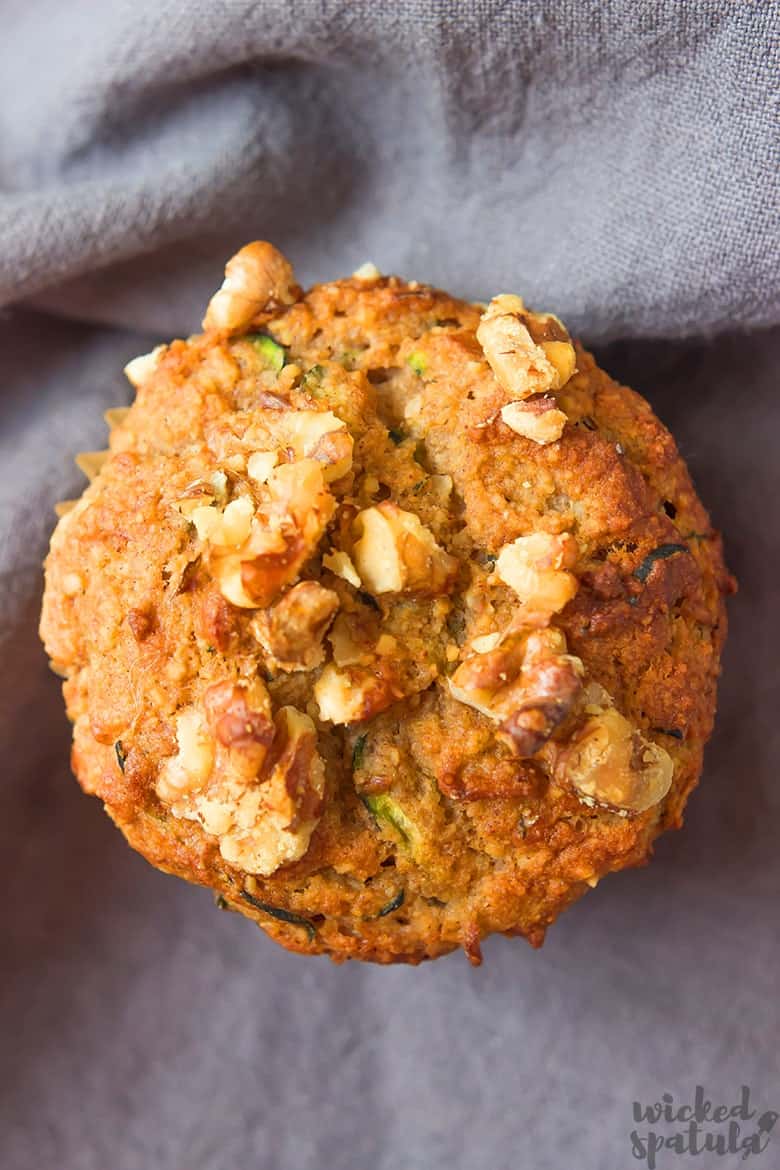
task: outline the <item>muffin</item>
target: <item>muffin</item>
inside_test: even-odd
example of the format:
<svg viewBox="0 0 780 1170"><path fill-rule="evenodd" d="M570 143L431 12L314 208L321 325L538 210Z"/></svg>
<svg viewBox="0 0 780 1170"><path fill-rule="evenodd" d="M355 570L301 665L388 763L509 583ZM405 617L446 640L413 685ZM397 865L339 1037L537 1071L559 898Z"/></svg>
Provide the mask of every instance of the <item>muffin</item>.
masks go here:
<svg viewBox="0 0 780 1170"><path fill-rule="evenodd" d="M214 890L219 907L244 913L290 950L381 962L419 962L461 947L478 964L481 940L495 931L540 945L556 915L612 871L646 862L657 834L680 824L713 722L720 654L726 630L724 596L732 587L720 545L671 436L639 395L615 383L551 313L532 312L512 293L478 305L365 266L348 278L301 291L288 261L268 243L254 242L232 257L198 335L158 347L125 367L137 394L132 407L108 412L109 449L78 458L91 483L78 501L63 504L47 561L41 632L73 724L72 766L84 791L98 796L128 842L156 867Z"/></svg>

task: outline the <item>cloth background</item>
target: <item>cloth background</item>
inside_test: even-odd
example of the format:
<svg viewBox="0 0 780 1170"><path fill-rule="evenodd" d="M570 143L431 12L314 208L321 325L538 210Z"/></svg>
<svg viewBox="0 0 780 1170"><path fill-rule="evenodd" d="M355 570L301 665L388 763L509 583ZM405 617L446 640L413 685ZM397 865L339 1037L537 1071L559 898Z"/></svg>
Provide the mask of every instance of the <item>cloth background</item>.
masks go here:
<svg viewBox="0 0 780 1170"><path fill-rule="evenodd" d="M0 574L0 879L0 1163L5 1170L162 1170L623 1170L631 1164L632 1102L691 1098L696 1084L731 1104L747 1083L759 1108L780 1110L777 1046L779 737L777 564L778 264L777 4L692 2L374 3L4 0L0 8ZM209 894L156 873L126 847L94 801L82 797L68 773L69 727L35 632L53 502L81 490L71 455L104 444L103 409L129 400L121 365L162 338L195 330L230 249L256 236L272 239L293 259L301 282L342 274L365 261L478 298L509 289L557 312L594 346L606 367L642 391L674 432L725 540L742 591L733 603L718 726L685 830L661 841L652 867L610 878L554 927L541 954L519 940L492 939L480 971L458 954L416 970L371 968L289 956L247 923L213 908ZM767 1170L780 1164L780 1122L766 1153L748 1162ZM704 1163L665 1151L658 1164L671 1170ZM747 1163L718 1155L704 1170L727 1170Z"/></svg>

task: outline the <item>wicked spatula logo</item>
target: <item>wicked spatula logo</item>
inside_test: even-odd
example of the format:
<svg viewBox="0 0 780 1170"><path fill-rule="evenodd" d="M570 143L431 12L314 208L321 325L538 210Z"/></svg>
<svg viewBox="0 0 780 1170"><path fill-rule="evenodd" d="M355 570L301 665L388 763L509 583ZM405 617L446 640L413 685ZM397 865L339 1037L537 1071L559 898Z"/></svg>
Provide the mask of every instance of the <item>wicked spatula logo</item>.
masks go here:
<svg viewBox="0 0 780 1170"><path fill-rule="evenodd" d="M632 1156L652 1170L666 1166L673 1170L676 1155L710 1155L702 1161L710 1165L712 1156L740 1155L743 1160L763 1154L770 1142L779 1115L775 1110L757 1108L751 1100L751 1088L743 1085L736 1103L714 1102L707 1098L703 1087L697 1085L692 1100L676 1100L672 1094L664 1093L660 1100L651 1104L633 1102L633 1119L636 1127L630 1133Z"/></svg>

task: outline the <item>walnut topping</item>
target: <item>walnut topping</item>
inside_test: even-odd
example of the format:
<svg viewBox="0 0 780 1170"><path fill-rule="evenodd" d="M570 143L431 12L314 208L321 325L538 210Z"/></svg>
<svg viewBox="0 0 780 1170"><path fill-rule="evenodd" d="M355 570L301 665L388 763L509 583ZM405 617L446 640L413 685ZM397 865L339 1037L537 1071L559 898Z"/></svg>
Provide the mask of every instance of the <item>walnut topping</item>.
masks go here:
<svg viewBox="0 0 780 1170"><path fill-rule="evenodd" d="M227 262L223 284L210 300L203 324L204 330L234 333L247 329L255 317L263 310L295 303L297 291L292 267L282 254L265 241L255 241L242 248Z"/></svg>
<svg viewBox="0 0 780 1170"><path fill-rule="evenodd" d="M353 278L360 280L369 282L377 280L381 278L381 274L376 265L369 261L358 267L353 273Z"/></svg>
<svg viewBox="0 0 780 1170"><path fill-rule="evenodd" d="M557 382L553 384L553 389L560 389L569 381L576 371L576 352L571 342L560 340L542 341L541 346L547 359L553 366L557 373Z"/></svg>
<svg viewBox="0 0 780 1170"><path fill-rule="evenodd" d="M569 571L577 561L578 547L576 539L569 534L553 535L543 532L537 532L517 539L501 549L497 559L495 569L497 576L515 592L524 606L523 620L544 623L553 614L562 610L578 591L577 577Z"/></svg>
<svg viewBox="0 0 780 1170"><path fill-rule="evenodd" d="M124 370L125 376L135 388L139 388L151 375L157 367L162 356L166 349L166 345L158 345L151 352L137 356L125 365Z"/></svg>
<svg viewBox="0 0 780 1170"><path fill-rule="evenodd" d="M338 595L313 581L303 581L289 589L279 601L265 611L261 611L252 619L251 630L270 658L272 666L285 671L312 670L322 663L324 655L322 644L323 637L339 605Z"/></svg>
<svg viewBox="0 0 780 1170"><path fill-rule="evenodd" d="M326 483L346 475L352 467L353 440L344 422L333 411L293 410L286 404L271 418L267 417L261 427L251 427L245 432L244 443L264 449L270 442L276 445L276 452L261 450L250 456L247 466L249 476L263 483L279 460L279 452L284 452L289 460L313 459L321 464ZM255 472L261 473L259 479Z"/></svg>
<svg viewBox="0 0 780 1170"><path fill-rule="evenodd" d="M514 398L523 399L537 393L541 393L553 387L557 379L557 373L540 346L536 345L521 317L524 307L520 298L504 295L493 298L481 319L476 337L497 380Z"/></svg>
<svg viewBox="0 0 780 1170"><path fill-rule="evenodd" d="M310 458L322 463L326 483L340 478L350 470L352 463L353 440L343 421L330 411L292 411L285 416L285 423L290 432L290 439L296 454L300 458Z"/></svg>
<svg viewBox="0 0 780 1170"><path fill-rule="evenodd" d="M333 651L333 662L327 665L315 685L314 693L322 718L338 724L351 723L372 717L402 697L405 692L399 676L399 647L395 638L385 633L378 633L375 620L360 613L342 613L337 617L327 635Z"/></svg>
<svg viewBox="0 0 780 1170"><path fill-rule="evenodd" d="M202 712L190 706L181 711L176 720L177 753L163 765L157 785L158 796L165 802L171 804L189 793L200 789L210 774L214 763L215 745Z"/></svg>
<svg viewBox="0 0 780 1170"><path fill-rule="evenodd" d="M506 404L500 411L501 420L514 432L541 445L545 445L558 440L563 432L568 417L557 408L554 399L546 396L539 396L523 401L517 401Z"/></svg>
<svg viewBox="0 0 780 1170"><path fill-rule="evenodd" d="M349 555L342 551L334 551L324 555L322 559L323 567L349 583L359 590L362 586L362 582Z"/></svg>
<svg viewBox="0 0 780 1170"><path fill-rule="evenodd" d="M559 321L550 314L535 314L527 311L521 298L508 294L502 294L492 299L478 326L477 339L497 380L513 397L521 400L535 394L562 387L575 372L576 355L567 333Z"/></svg>
<svg viewBox="0 0 780 1170"><path fill-rule="evenodd" d="M510 634L495 644L489 634L471 644L475 652L460 665L450 680L450 692L454 698L478 710L500 724L500 734L518 756L527 757L533 756L574 709L582 688L583 665L579 659L566 653L565 635L557 629L548 628L528 634Z"/></svg>
<svg viewBox="0 0 780 1170"><path fill-rule="evenodd" d="M325 485L322 465L310 458L272 468L262 489L262 497L258 505L251 496L239 496L222 508L215 504L198 504L188 514L204 546L208 564L224 597L234 605L245 608L256 608L270 605L285 587L296 580L305 561L313 555L335 508L335 501Z"/></svg>
<svg viewBox="0 0 780 1170"><path fill-rule="evenodd" d="M188 520L192 520L193 513L198 508L215 503L223 505L227 498L227 475L220 470L211 475L208 479L200 478L190 483L173 503L174 508Z"/></svg>
<svg viewBox="0 0 780 1170"><path fill-rule="evenodd" d="M671 786L674 768L673 760L664 749L644 737L638 729L616 710L609 695L596 684L589 684L586 694L588 717L566 747L557 754L556 777L574 788L583 801L635 814L641 813L663 800Z"/></svg>
<svg viewBox="0 0 780 1170"><path fill-rule="evenodd" d="M267 481L272 471L278 462L278 453L274 451L256 451L248 457L246 468L247 474L251 480L261 485Z"/></svg>
<svg viewBox="0 0 780 1170"><path fill-rule="evenodd" d="M393 664L389 658L376 658L372 667L356 666L337 667L331 663L325 667L314 688L314 695L319 708L320 718L338 724L347 724L371 718L402 697L403 692L398 682Z"/></svg>
<svg viewBox="0 0 780 1170"><path fill-rule="evenodd" d="M272 720L269 695L259 679L248 683L219 682L205 693L203 708L187 707L176 718L178 752L162 766L156 793L176 817L198 821L209 835L217 837L222 858L248 872L268 876L281 866L304 855L321 810L325 771L316 748L316 731L310 718L291 707L283 707Z"/></svg>
<svg viewBox="0 0 780 1170"><path fill-rule="evenodd" d="M196 529L198 537L216 547L226 548L242 546L248 540L251 529L251 523L255 510L254 502L248 497L238 497L232 501L222 510L212 505L194 507L190 518Z"/></svg>
<svg viewBox="0 0 780 1170"><path fill-rule="evenodd" d="M369 591L376 594L407 592L416 592L429 595L446 592L458 570L458 561L444 551L415 514L404 510L389 501L384 502L361 511L355 519L355 529L358 535L353 551L353 558L359 574Z"/></svg>

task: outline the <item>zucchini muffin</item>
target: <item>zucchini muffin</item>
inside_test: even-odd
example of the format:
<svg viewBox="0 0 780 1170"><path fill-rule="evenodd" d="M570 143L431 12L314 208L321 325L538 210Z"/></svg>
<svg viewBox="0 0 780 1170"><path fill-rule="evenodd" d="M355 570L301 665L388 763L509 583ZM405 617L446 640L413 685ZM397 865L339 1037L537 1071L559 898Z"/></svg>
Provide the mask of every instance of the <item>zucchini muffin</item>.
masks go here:
<svg viewBox="0 0 780 1170"><path fill-rule="evenodd" d="M610 379L550 313L531 312L515 294L478 306L365 266L349 278L301 291L284 256L258 241L234 255L206 314L203 333L136 358L125 370L137 393L132 408L108 412L109 450L78 459L91 482L79 501L64 503L47 562L42 634L74 725L73 768L84 790L99 797L132 846L158 868L214 889L219 907L243 912L290 950L381 962L418 962L462 947L474 964L491 932L522 936L537 947L559 912L612 871L645 862L660 831L680 825L712 725L729 579L720 544L670 435L640 396Z"/></svg>

